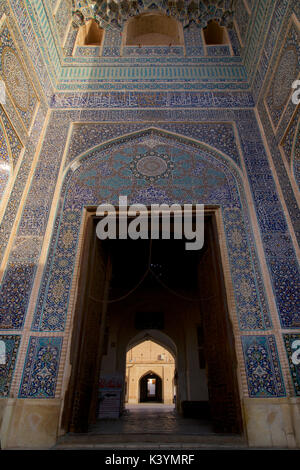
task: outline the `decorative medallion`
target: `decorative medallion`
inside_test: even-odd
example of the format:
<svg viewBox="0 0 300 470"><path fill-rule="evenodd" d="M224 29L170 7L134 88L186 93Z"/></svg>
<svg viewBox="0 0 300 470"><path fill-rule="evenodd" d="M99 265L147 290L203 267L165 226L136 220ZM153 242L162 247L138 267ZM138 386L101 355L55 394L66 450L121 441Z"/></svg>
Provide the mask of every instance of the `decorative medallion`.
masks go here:
<svg viewBox="0 0 300 470"><path fill-rule="evenodd" d="M133 174L136 178L141 178L145 179L151 183L160 178L166 178L170 177L173 169L174 165L169 156L165 154L160 154L154 151L150 151L145 154L140 154L133 158L130 165L131 170Z"/></svg>
<svg viewBox="0 0 300 470"><path fill-rule="evenodd" d="M300 333L294 333L292 334L283 334L283 336L286 352L288 359L290 370L291 377L293 384L296 396L300 396Z"/></svg>
<svg viewBox="0 0 300 470"><path fill-rule="evenodd" d="M30 101L30 95L27 78L23 68L15 51L10 47L6 46L3 50L2 57L2 68L5 81L7 87L10 93L13 100L18 108L23 111L27 111L29 107Z"/></svg>

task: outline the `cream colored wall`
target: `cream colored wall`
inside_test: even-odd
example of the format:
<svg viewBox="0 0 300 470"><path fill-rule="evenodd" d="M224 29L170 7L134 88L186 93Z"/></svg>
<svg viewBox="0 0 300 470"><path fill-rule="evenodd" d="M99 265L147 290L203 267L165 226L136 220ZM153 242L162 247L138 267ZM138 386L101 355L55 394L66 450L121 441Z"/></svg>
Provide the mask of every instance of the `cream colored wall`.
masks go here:
<svg viewBox="0 0 300 470"><path fill-rule="evenodd" d="M147 340L130 349L127 353L126 358L127 398L128 403L139 403L139 382L142 377L150 371L160 376L162 380L162 395L164 404L172 404L173 402L174 392L173 383L175 368L175 359L167 350L158 344L150 340ZM165 359L159 359L162 354Z"/></svg>

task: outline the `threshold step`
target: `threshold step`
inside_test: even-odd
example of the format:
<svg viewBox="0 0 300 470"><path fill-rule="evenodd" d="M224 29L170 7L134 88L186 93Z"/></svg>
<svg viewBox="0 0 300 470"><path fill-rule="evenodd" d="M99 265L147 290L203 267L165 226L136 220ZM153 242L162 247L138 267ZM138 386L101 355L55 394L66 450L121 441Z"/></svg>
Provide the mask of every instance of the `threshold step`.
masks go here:
<svg viewBox="0 0 300 470"><path fill-rule="evenodd" d="M87 449L91 448L98 449L108 449L112 448L116 449L129 448L134 449L147 448L151 449L156 448L172 448L176 449L199 448L248 448L247 444L242 436L224 435L204 435L148 434L110 434L112 435L71 434L71 433L61 437L53 448L54 450L63 449Z"/></svg>

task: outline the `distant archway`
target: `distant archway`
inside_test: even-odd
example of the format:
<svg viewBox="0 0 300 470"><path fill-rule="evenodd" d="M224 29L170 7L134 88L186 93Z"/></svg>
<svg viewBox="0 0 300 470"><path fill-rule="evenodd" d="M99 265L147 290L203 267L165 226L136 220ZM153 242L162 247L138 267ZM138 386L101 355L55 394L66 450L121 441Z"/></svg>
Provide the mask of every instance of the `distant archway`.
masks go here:
<svg viewBox="0 0 300 470"><path fill-rule="evenodd" d="M136 404L151 401L163 403L169 405L173 404L176 391L174 388L174 378L176 369L175 365L176 361L176 347L172 340L164 333L157 331L159 339L155 339L148 333L142 335L138 335L130 342L130 346L127 350L126 359L126 372L125 379L128 382L127 393L125 393L125 403L132 404ZM164 345L164 341L169 344Z"/></svg>
<svg viewBox="0 0 300 470"><path fill-rule="evenodd" d="M139 403L155 402L162 403L162 380L160 376L151 371L145 374L140 378L139 383Z"/></svg>

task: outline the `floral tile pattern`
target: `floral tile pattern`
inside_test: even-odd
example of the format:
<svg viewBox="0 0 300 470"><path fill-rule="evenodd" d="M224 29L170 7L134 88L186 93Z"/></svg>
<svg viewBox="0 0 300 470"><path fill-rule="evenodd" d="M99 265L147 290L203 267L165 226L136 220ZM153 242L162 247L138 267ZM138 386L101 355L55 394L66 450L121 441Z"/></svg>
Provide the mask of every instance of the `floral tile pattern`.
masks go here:
<svg viewBox="0 0 300 470"><path fill-rule="evenodd" d="M5 360L0 362L0 397L4 398L8 397L13 376L16 361L21 338L21 335L4 335L0 334L1 351L3 353Z"/></svg>
<svg viewBox="0 0 300 470"><path fill-rule="evenodd" d="M299 71L299 33L289 18L300 13L298 0L240 0L235 28L229 32L234 57L229 46L212 46L205 48L198 28L193 26L184 30L184 47L122 48L121 35L113 31L106 32L103 48L81 48L72 56L77 33L70 26L71 1L13 0L9 6L5 0L0 5L0 17L4 12L7 18L2 24L0 50L0 74L7 84L9 99L1 114L0 154L5 164L10 145L13 163L18 170L0 229L0 254L3 255L14 226L20 202L24 200L2 281L0 300L0 326L8 355L8 362L1 370L0 390L3 397L9 396L18 349L51 209L59 172L64 155L66 173L55 219L33 321L19 394L21 398L54 398L55 394L60 355L65 326L82 210L83 206L106 201L117 203L119 194L125 191L131 202L155 203L197 202L221 205L241 339L250 397L280 397L286 395L275 337L267 331L274 327L270 313L254 231L253 221L248 208L253 206L264 253L281 327L291 332L283 334L295 395L299 396L299 366L291 361L294 342L299 340L299 267L293 244L294 235L300 239L299 208L278 147L280 142L296 182L300 181L299 149L294 106L287 102L290 90L286 75ZM264 131L263 135L254 111L256 103ZM290 233L285 207L287 208L295 234ZM74 160L81 165L74 172L69 166ZM270 166L266 150L266 145L275 168ZM28 195L23 193L28 182ZM245 194L246 182L250 195ZM40 143L40 152L34 155ZM285 202L282 206L281 191Z"/></svg>
<svg viewBox="0 0 300 470"><path fill-rule="evenodd" d="M295 392L296 396L300 396L300 333L296 333L294 334L284 334L283 337L290 369L290 372Z"/></svg>
<svg viewBox="0 0 300 470"><path fill-rule="evenodd" d="M45 337L39 338L35 337L31 337L29 343L24 369L19 395L19 398L27 397L34 398L53 398L55 395L56 379L59 363L60 354L62 342L62 338L54 337Z"/></svg>
<svg viewBox="0 0 300 470"><path fill-rule="evenodd" d="M262 397L264 398L285 396L285 389L282 376L280 371L279 360L275 339L273 335L267 336L243 336L242 341L243 351L245 359L245 366L247 374L247 378L249 391L249 396L255 398Z"/></svg>

